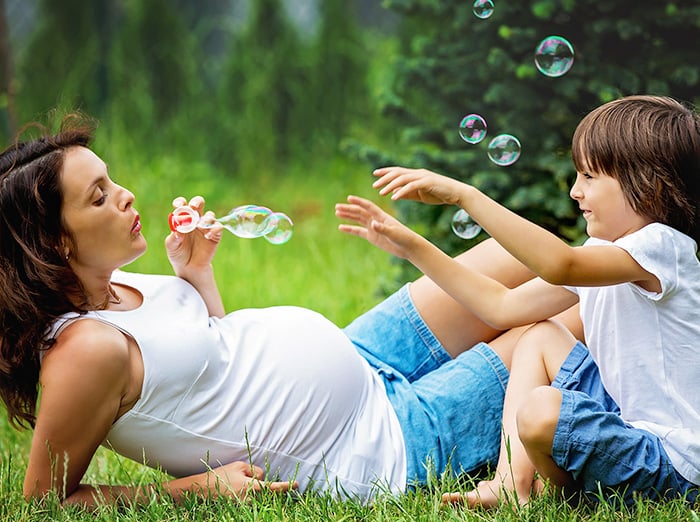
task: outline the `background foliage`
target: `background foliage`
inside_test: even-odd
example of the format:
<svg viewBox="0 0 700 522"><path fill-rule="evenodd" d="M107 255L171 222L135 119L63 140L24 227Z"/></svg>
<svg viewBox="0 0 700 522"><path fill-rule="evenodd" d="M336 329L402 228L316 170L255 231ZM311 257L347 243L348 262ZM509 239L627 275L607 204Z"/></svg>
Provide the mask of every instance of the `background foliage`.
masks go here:
<svg viewBox="0 0 700 522"><path fill-rule="evenodd" d="M584 226L567 192L574 175L569 153L571 136L582 116L600 104L630 94L665 94L696 104L700 99L700 69L695 44L700 36L700 3L679 1L633 2L626 0L537 0L525 2L496 1L493 16L481 20L471 12L471 4L456 0L388 0L383 4L401 15L400 54L395 65L395 80L382 99L384 113L401 131L396 142L385 146L355 144L354 149L373 163L425 167L470 182L505 205L571 241L581 241ZM449 252L464 248L464 242L451 233L449 224L455 209L409 203L400 205L399 216ZM565 75L554 79L538 72L534 63L534 51L540 41L550 35L564 36L574 45L575 59L572 69ZM491 137L501 133L515 134L522 144L522 157L510 167L499 167L489 161L485 150ZM456 129L463 115L477 112L487 120L489 136L477 146L462 142ZM469 244L485 238L481 235Z"/></svg>
<svg viewBox="0 0 700 522"><path fill-rule="evenodd" d="M4 66L3 121L27 121L53 107L79 107L105 122L110 138L119 137L135 154L176 156L186 161L203 161L216 167L223 175L250 179L287 177L291 164L318 170L327 159L339 154L361 159L369 168L394 163L429 168L474 184L502 203L573 242L581 240L583 226L567 192L573 173L569 158L569 141L579 119L594 107L619 96L637 93L667 94L695 104L700 96L700 69L693 44L700 35L700 4L679 0L664 0L650 4L620 0L536 0L528 2L497 1L492 17L479 20L463 0L385 0L382 5L371 1L244 0L92 0L35 0L37 23L5 61L13 63L15 72ZM485 237L466 242L453 235L449 225L454 209L401 203L398 216L452 254ZM576 63L566 75L553 79L537 72L532 55L538 42L548 35L562 35L573 43ZM511 167L498 167L488 160L485 149L490 138L503 132L517 136L522 145L522 157ZM467 113L480 113L489 125L489 137L478 145L468 145L458 137L457 124ZM405 263L396 284L416 274ZM3 139L8 141L11 129L5 124ZM312 13L304 19L296 15L305 10Z"/></svg>

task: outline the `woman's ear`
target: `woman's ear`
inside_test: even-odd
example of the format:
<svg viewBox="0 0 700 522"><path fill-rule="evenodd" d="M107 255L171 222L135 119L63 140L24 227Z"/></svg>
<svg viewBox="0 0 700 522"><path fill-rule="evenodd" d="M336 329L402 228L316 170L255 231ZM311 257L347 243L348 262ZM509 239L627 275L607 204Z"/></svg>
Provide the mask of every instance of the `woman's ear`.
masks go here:
<svg viewBox="0 0 700 522"><path fill-rule="evenodd" d="M60 243L56 250L61 257L67 261L70 259L71 255L70 242L65 236L61 238Z"/></svg>

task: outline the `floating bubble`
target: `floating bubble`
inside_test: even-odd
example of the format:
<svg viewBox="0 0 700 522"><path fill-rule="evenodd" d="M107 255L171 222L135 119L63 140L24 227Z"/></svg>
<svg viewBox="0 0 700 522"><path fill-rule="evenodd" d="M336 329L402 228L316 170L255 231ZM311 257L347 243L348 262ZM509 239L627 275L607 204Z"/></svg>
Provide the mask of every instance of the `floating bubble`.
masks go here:
<svg viewBox="0 0 700 522"><path fill-rule="evenodd" d="M271 231L264 235L264 238L271 243L277 245L285 243L291 238L293 231L293 224L290 218L285 213L277 212L272 214L267 218L270 220L274 220L274 227Z"/></svg>
<svg viewBox="0 0 700 522"><path fill-rule="evenodd" d="M488 155L492 162L500 166L508 166L513 164L519 159L521 152L521 144L517 138L509 134L500 134L492 139L488 146Z"/></svg>
<svg viewBox="0 0 700 522"><path fill-rule="evenodd" d="M226 217L219 219L226 228L228 225L236 230L235 234L240 237L245 238L254 238L263 236L272 231L275 225L274 221L267 218L273 213L269 208L256 205L246 205L234 208Z"/></svg>
<svg viewBox="0 0 700 522"><path fill-rule="evenodd" d="M485 19L490 17L494 11L494 2L491 0L475 0L473 7L473 12L475 16L481 19Z"/></svg>
<svg viewBox="0 0 700 522"><path fill-rule="evenodd" d="M470 114L464 117L463 117L459 125L459 132L462 139L471 144L477 144L483 140L487 133L487 125L484 119L479 114Z"/></svg>
<svg viewBox="0 0 700 522"><path fill-rule="evenodd" d="M464 209L459 209L454 213L452 220L451 227L454 233L459 237L463 239L473 239L480 233L482 229L480 225L476 223Z"/></svg>
<svg viewBox="0 0 700 522"><path fill-rule="evenodd" d="M549 77L558 77L563 75L569 71L573 64L574 60L574 49L568 40L560 36L549 36L540 42L535 51L535 63L538 70L543 74Z"/></svg>

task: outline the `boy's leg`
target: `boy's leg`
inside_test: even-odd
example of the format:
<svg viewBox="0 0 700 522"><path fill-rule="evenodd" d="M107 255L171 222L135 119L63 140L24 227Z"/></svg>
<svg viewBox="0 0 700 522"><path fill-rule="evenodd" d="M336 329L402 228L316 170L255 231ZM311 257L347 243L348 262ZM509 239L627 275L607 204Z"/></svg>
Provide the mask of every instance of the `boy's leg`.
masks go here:
<svg viewBox="0 0 700 522"><path fill-rule="evenodd" d="M552 485L561 490L565 490L574 486L574 480L571 474L558 466L553 459L552 450L562 404L562 394L560 390L551 386L540 386L532 391L517 413L516 423L521 444L534 468L540 475Z"/></svg>
<svg viewBox="0 0 700 522"><path fill-rule="evenodd" d="M621 418L619 409L602 385L597 367L584 346L577 344L551 387L542 387L533 391L518 414L519 435L538 472L554 485L562 487L573 486L598 498L600 492L612 499L621 498L627 505L635 502L635 496L656 499L686 496L692 502L697 495L699 489L676 472L658 437L647 431L630 426Z"/></svg>
<svg viewBox="0 0 700 522"><path fill-rule="evenodd" d="M453 502L466 501L469 505L491 507L503 502L514 500L521 504L526 503L530 497L533 487L535 468L531 462L519 438L516 414L521 407L525 397L538 386L549 385L554 379L576 340L568 329L554 321L546 321L532 326L522 334L515 349L510 378L505 394L501 443L498 462L493 480L481 482L476 489L463 496L455 493L447 494L443 497L445 501Z"/></svg>

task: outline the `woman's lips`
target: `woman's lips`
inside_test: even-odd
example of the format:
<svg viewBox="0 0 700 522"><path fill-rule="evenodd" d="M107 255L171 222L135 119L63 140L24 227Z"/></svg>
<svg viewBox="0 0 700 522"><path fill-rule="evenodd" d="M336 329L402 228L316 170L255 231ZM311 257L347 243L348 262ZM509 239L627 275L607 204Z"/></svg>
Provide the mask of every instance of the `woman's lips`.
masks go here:
<svg viewBox="0 0 700 522"><path fill-rule="evenodd" d="M141 216L137 215L132 226L131 230L132 234L137 234L141 231L142 227L142 225L140 221L140 217Z"/></svg>

